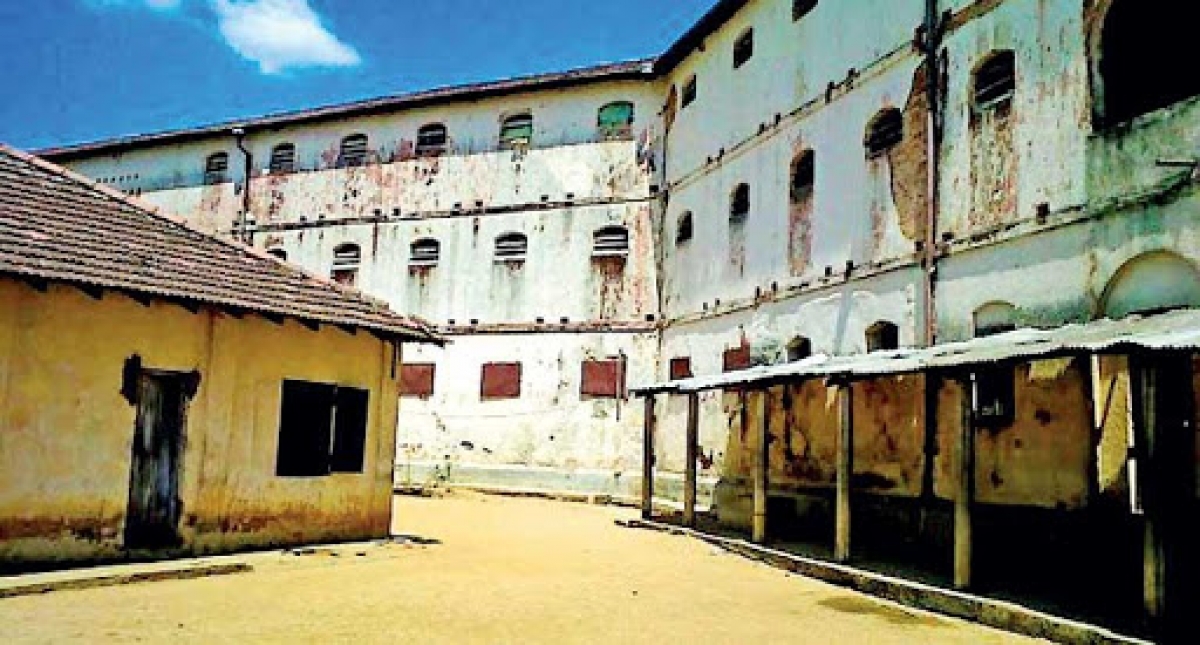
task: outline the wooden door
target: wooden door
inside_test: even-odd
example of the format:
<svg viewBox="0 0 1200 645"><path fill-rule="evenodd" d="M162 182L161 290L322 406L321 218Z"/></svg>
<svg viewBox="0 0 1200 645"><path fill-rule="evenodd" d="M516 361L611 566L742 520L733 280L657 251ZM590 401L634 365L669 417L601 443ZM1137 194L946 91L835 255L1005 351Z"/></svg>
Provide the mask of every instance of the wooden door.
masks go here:
<svg viewBox="0 0 1200 645"><path fill-rule="evenodd" d="M188 375L168 373L141 372L138 382L137 412L133 439L129 496L124 538L126 549L158 549L176 546L180 543L178 529L182 506L179 494L180 472L187 407L191 390L188 386Z"/></svg>

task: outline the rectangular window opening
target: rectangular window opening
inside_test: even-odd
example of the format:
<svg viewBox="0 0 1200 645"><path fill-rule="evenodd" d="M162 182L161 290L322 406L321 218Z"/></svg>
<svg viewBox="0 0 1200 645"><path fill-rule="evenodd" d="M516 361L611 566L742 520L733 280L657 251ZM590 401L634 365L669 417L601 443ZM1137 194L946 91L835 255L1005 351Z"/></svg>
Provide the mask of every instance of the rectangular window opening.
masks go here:
<svg viewBox="0 0 1200 645"><path fill-rule="evenodd" d="M406 363L401 366L400 397L427 399L433 397L436 367L433 363Z"/></svg>
<svg viewBox="0 0 1200 645"><path fill-rule="evenodd" d="M481 383L481 399L486 401L495 400L518 399L521 395L521 363L487 363L482 366Z"/></svg>
<svg viewBox="0 0 1200 645"><path fill-rule="evenodd" d="M364 467L368 412L369 392L361 389L295 380L284 380L282 386L280 420L276 469L276 475L282 477L315 477L338 473L362 473Z"/></svg>
<svg viewBox="0 0 1200 645"><path fill-rule="evenodd" d="M618 359L608 359L606 360L584 360L581 365L581 399L596 399L607 398L611 399L622 398L624 391L624 363Z"/></svg>

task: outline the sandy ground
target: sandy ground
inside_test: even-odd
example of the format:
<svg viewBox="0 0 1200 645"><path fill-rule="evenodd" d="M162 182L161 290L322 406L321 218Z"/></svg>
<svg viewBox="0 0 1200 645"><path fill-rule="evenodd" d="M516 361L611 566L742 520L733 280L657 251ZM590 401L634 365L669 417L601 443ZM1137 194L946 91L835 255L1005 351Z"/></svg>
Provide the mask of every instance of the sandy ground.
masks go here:
<svg viewBox="0 0 1200 645"><path fill-rule="evenodd" d="M165 581L0 600L0 642L363 642L448 643L999 643L1025 640L998 631L913 610L754 563L688 538L614 526L613 519L634 517L632 510L459 493L440 499L399 498L396 503L396 533L438 541L425 545L344 546L300 556L272 552L245 556L256 568L252 573L195 580Z"/></svg>

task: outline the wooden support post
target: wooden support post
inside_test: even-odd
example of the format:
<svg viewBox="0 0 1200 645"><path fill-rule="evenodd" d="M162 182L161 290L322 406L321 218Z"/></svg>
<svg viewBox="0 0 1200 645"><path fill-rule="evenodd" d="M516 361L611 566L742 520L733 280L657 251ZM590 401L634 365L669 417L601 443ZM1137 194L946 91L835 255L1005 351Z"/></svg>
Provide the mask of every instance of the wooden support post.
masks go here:
<svg viewBox="0 0 1200 645"><path fill-rule="evenodd" d="M839 390L840 421L837 448L837 465L834 556L837 562L846 562L850 559L851 547L851 481L853 470L853 391L851 383L842 383L837 386Z"/></svg>
<svg viewBox="0 0 1200 645"><path fill-rule="evenodd" d="M655 432L655 394L647 394L645 398L643 448L642 495L642 518L651 519L653 512L653 481L655 454L654 448Z"/></svg>
<svg viewBox="0 0 1200 645"><path fill-rule="evenodd" d="M972 372L969 377L962 380L961 407L961 423L956 460L957 482L954 511L954 586L959 589L965 589L971 586L972 566L972 524L971 509L974 492L974 421L977 404L977 384L976 375Z"/></svg>
<svg viewBox="0 0 1200 645"><path fill-rule="evenodd" d="M755 444L755 456L753 466L753 511L752 540L756 543L766 543L767 527L767 517L769 449L768 415L769 413L767 403L769 397L768 390L749 393L743 397L743 414L747 413L746 402L753 404L753 413Z"/></svg>
<svg viewBox="0 0 1200 645"><path fill-rule="evenodd" d="M688 405L687 420L684 494L683 525L689 527L694 527L696 522L695 511L697 487L697 474L699 407L699 397L698 393L693 392L688 394Z"/></svg>

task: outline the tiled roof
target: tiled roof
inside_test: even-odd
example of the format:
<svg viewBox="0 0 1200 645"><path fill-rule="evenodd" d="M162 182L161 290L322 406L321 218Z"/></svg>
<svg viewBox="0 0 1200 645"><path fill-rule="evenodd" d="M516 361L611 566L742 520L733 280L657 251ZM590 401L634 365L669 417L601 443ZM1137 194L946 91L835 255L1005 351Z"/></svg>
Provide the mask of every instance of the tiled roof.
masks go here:
<svg viewBox="0 0 1200 645"><path fill-rule="evenodd" d="M600 81L653 78L653 58L607 64L558 72L437 88L408 93L257 117L217 124L38 150L35 154L50 161L63 162L108 151L151 146L229 135L234 128L240 128L248 132L306 123L327 121L371 114L382 114L429 104L474 100L490 96L508 95L527 91L542 90Z"/></svg>
<svg viewBox="0 0 1200 645"><path fill-rule="evenodd" d="M202 304L278 317L291 317L307 324L327 324L363 330L396 340L442 342L424 321L392 312L384 303L301 270L258 251L212 237L162 215L123 194L54 165L0 144L0 274L31 280L65 282L84 287L103 288L195 306Z"/></svg>

